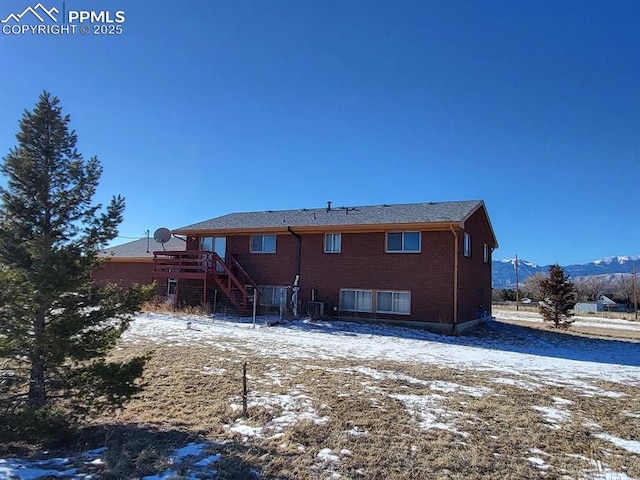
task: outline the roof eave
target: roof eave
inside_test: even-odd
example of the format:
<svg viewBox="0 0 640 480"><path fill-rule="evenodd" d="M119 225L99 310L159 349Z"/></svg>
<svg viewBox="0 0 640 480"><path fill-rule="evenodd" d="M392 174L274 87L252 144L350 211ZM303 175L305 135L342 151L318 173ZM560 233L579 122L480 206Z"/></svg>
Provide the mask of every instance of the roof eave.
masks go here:
<svg viewBox="0 0 640 480"><path fill-rule="evenodd" d="M445 222L417 222L373 224L329 225L320 225L304 226L286 225L275 227L257 227L235 228L205 229L181 229L172 231L173 234L192 236L215 235L235 235L265 233L282 234L289 232L289 228L297 233L310 233L341 232L366 233L381 232L399 230L442 231L449 230L451 226L459 226L459 222L451 221Z"/></svg>
<svg viewBox="0 0 640 480"><path fill-rule="evenodd" d="M467 220L480 209L483 209L488 225L489 230L494 244L494 249L497 249L499 247L495 233L491 223L491 221L486 208L484 201L480 200L477 206L470 210L467 214L459 223L459 227L464 230L466 220Z"/></svg>

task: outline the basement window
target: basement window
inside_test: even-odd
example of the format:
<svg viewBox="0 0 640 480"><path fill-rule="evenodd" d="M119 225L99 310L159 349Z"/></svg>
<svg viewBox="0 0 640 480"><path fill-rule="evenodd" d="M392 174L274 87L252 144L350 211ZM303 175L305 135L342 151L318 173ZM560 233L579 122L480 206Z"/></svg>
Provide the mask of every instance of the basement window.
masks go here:
<svg viewBox="0 0 640 480"><path fill-rule="evenodd" d="M251 253L276 253L276 235L251 235L250 249Z"/></svg>
<svg viewBox="0 0 640 480"><path fill-rule="evenodd" d="M421 237L420 232L388 232L386 235L386 253L420 253L421 249L420 250Z"/></svg>
<svg viewBox="0 0 640 480"><path fill-rule="evenodd" d="M411 293L407 291L377 291L376 304L376 312L381 313L401 314L410 315Z"/></svg>
<svg viewBox="0 0 640 480"><path fill-rule="evenodd" d="M287 292L288 288L280 286L262 286L261 289L260 305L265 306L275 306L286 305L287 297Z"/></svg>
<svg viewBox="0 0 640 480"><path fill-rule="evenodd" d="M358 290L344 289L340 291L340 311L365 312L372 312L372 290Z"/></svg>

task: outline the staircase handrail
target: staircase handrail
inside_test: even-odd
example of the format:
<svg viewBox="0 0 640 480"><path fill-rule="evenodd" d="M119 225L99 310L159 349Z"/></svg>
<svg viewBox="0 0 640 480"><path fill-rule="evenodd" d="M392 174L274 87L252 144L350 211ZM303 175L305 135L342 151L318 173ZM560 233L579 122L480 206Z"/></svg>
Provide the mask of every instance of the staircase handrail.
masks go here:
<svg viewBox="0 0 640 480"><path fill-rule="evenodd" d="M252 278L241 265L238 261L233 255L229 255L229 259L232 265L241 273L244 278L245 282L243 283L249 283L261 296L261 290L256 283Z"/></svg>
<svg viewBox="0 0 640 480"><path fill-rule="evenodd" d="M248 293L244 286L237 278L223 260L217 253L213 252L207 252L213 255L213 265L217 264L221 265L225 273L228 277L235 285L245 297L248 297ZM216 270L213 271L217 274Z"/></svg>

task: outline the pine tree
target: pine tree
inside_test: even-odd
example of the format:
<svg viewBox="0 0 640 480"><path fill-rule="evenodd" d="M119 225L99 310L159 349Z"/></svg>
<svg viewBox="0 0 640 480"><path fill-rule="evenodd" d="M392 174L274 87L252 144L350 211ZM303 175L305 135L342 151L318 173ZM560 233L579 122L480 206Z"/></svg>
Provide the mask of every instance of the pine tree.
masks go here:
<svg viewBox="0 0 640 480"><path fill-rule="evenodd" d="M119 288L112 285L98 286L91 281L91 272L101 264L99 253L115 236L124 211L124 199L116 195L105 208L92 202L103 169L95 156L86 161L76 149L77 135L69 129L70 116L63 116L58 99L44 91L32 112L25 111L19 125L17 144L3 160L0 170L7 178L7 187L0 190L0 406L10 412L62 408L68 414L83 414L110 406L119 406L139 389L136 379L142 374L145 358L135 358L123 363L107 362L106 355L128 326L134 313L150 295L150 287Z"/></svg>
<svg viewBox="0 0 640 480"><path fill-rule="evenodd" d="M539 309L544 321L553 322L555 327L568 327L572 322L569 311L573 306L575 302L575 289L573 283L569 281L569 277L565 274L563 268L556 264L549 267L549 276L543 278L538 281L539 286L543 300L540 303Z"/></svg>

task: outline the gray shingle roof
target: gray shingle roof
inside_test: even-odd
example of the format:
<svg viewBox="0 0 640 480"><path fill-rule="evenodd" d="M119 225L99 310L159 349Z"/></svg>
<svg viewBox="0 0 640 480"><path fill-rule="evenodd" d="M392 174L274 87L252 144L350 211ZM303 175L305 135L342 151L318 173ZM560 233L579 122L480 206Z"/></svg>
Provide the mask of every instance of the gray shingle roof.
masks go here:
<svg viewBox="0 0 640 480"><path fill-rule="evenodd" d="M153 252L163 250L163 246L152 238L144 238L108 248L99 256L105 257L128 258L153 258ZM172 237L168 242L164 244L164 250L175 251L186 250L186 244L184 240L179 239Z"/></svg>
<svg viewBox="0 0 640 480"><path fill-rule="evenodd" d="M332 207L329 211L327 208L235 213L222 216L176 229L173 233L188 232L202 230L253 229L279 227L301 227L391 224L460 222L479 207L483 202L479 200L468 201L437 202L350 207Z"/></svg>

